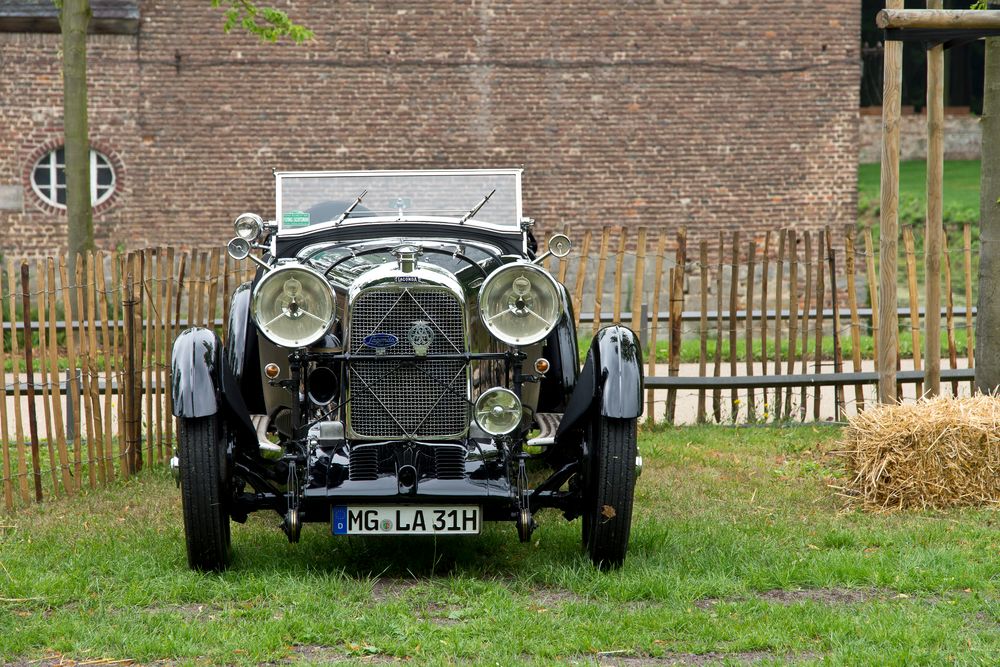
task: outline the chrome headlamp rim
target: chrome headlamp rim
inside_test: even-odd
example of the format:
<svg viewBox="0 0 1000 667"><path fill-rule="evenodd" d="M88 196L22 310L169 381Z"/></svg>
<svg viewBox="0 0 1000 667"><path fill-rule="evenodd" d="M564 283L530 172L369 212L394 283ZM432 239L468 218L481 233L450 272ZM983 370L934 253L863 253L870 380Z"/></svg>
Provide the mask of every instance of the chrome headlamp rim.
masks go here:
<svg viewBox="0 0 1000 667"><path fill-rule="evenodd" d="M252 213L243 213L236 218L234 222L234 229L237 237L242 238L248 241L254 241L258 239L264 227L263 219L259 215Z"/></svg>
<svg viewBox="0 0 1000 667"><path fill-rule="evenodd" d="M515 392L504 387L493 387L481 393L477 398L474 405L473 415L476 422L486 433L494 437L507 435L517 430L521 423L522 419L521 414L523 410L523 405L520 399ZM479 414L481 410L481 403L494 394L500 394L509 395L515 403L518 416L517 422L509 429L504 431L496 430L490 430L479 418Z"/></svg>
<svg viewBox="0 0 1000 667"><path fill-rule="evenodd" d="M516 347L521 347L534 344L546 338L556 327L562 315L556 318L549 328L532 336L515 338L507 336L489 321L489 314L483 310L484 296L490 285L501 277L506 271L525 270L538 276L549 283L556 295L557 300L559 296L559 284L553 276L545 269L530 262L520 260L504 265L496 270L487 277L479 289L479 304L480 318L483 324L492 335L503 343Z"/></svg>
<svg viewBox="0 0 1000 667"><path fill-rule="evenodd" d="M308 347L322 338L330 329L336 319L336 296L333 288L321 272L309 266L296 262L280 265L265 273L254 288L251 296L250 315L257 329L270 341L276 345L287 348L297 348ZM262 288L273 280L293 271L304 272L318 280L330 294L331 309L325 320L325 324L308 337L293 340L280 337L275 335L259 322L257 317L260 307L260 300L262 296Z"/></svg>

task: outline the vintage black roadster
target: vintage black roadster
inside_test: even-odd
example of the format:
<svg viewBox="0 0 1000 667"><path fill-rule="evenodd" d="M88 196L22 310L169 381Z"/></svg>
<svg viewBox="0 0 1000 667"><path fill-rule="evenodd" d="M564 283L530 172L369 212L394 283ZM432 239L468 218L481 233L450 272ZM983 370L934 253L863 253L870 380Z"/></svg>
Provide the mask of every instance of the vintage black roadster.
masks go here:
<svg viewBox="0 0 1000 667"><path fill-rule="evenodd" d="M231 550L230 520L243 523L251 511L277 511L288 539L297 542L303 522L325 522L333 535L446 535L480 533L485 521L514 521L521 541L530 540L538 510L554 507L569 520L582 517L582 541L595 565L621 566L627 551L636 478L641 469L635 429L643 408L641 353L637 335L621 325L606 326L595 334L581 369L571 300L566 288L541 266L545 256L566 257L571 241L558 233L539 254L530 219L521 216L521 170L447 171L276 172L276 220L266 222L253 213L238 216L228 253L259 265L254 278L233 293L225 344L213 329L189 328L176 337L172 353L172 400L180 437L172 465L180 481L189 565L195 569L218 570L228 566Z"/></svg>

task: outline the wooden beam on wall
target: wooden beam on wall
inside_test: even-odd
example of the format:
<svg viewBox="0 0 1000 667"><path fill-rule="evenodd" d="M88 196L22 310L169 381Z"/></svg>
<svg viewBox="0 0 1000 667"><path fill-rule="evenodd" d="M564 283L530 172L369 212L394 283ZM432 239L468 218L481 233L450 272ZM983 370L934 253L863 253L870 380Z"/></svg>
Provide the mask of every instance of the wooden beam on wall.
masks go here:
<svg viewBox="0 0 1000 667"><path fill-rule="evenodd" d="M902 4L892 0L888 0L886 9L881 10L876 17L876 25L881 29L933 29L952 30L957 29L980 30L1000 29L1000 11L968 10L942 10L939 2L936 9L932 9L934 2L928 2L929 9L903 9Z"/></svg>

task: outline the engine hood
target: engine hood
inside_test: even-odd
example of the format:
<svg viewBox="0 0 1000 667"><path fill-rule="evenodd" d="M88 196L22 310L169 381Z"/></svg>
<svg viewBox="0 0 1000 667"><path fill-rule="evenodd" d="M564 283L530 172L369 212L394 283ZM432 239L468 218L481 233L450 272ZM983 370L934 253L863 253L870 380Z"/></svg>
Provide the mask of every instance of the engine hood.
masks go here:
<svg viewBox="0 0 1000 667"><path fill-rule="evenodd" d="M397 287L431 285L444 287L468 300L478 289L487 275L504 263L500 248L489 244L460 241L400 238L372 241L326 244L306 248L298 254L299 261L306 261L326 275L336 290L352 300L358 290L378 285L391 285ZM406 245L416 249L416 264L406 272L402 267L400 259L394 251Z"/></svg>

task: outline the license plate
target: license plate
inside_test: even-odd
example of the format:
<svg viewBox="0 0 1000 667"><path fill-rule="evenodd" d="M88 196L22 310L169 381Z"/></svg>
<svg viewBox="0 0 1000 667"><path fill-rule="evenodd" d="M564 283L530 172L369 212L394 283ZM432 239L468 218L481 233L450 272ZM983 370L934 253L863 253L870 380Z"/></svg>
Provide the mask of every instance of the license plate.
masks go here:
<svg viewBox="0 0 1000 667"><path fill-rule="evenodd" d="M332 534L338 535L435 534L478 534L481 529L481 508L477 506L460 505L438 506L344 506L333 506L332 517Z"/></svg>

